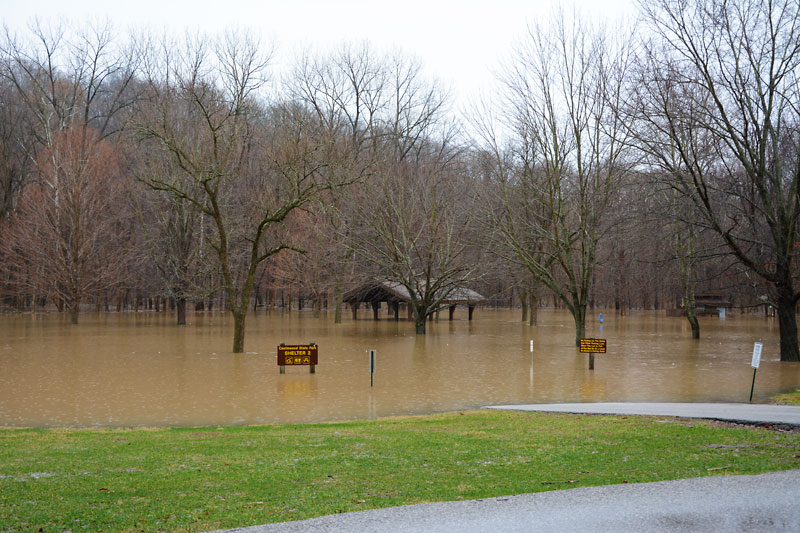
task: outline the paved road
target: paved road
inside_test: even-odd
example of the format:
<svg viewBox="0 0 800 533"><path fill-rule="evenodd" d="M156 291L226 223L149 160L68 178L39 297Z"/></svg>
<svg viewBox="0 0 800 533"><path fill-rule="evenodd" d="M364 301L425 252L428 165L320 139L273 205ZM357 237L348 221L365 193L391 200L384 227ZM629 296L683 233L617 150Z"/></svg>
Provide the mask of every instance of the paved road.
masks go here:
<svg viewBox="0 0 800 533"><path fill-rule="evenodd" d="M752 404L708 403L566 403L562 404L545 404L490 406L486 408L496 409L584 414L641 415L700 418L750 423L782 424L800 426L800 406Z"/></svg>
<svg viewBox="0 0 800 533"><path fill-rule="evenodd" d="M727 532L750 531L800 531L800 470L751 476L722 476L653 483L591 487L480 500L424 504L334 515L314 519L233 530L250 533L265 532L383 532L392 531L437 532L527 532L548 531L596 532L645 531L652 532L723 531Z"/></svg>

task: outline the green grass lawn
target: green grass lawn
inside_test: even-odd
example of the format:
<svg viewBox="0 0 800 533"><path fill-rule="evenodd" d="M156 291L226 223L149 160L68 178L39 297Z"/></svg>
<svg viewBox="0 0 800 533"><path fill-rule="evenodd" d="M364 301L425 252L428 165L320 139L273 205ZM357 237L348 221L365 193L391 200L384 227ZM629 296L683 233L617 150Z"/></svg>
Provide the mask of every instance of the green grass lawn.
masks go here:
<svg viewBox="0 0 800 533"><path fill-rule="evenodd" d="M791 405L800 405L800 389L791 393L787 393L778 395L772 398L774 402L778 404Z"/></svg>
<svg viewBox="0 0 800 533"><path fill-rule="evenodd" d="M800 434L673 419L569 415L490 411L324 424L249 427L85 430L81 429L0 429L0 530L205 530L300 519L335 513L424 502L478 498L593 485L643 482L712 475L745 474L800 468Z"/></svg>

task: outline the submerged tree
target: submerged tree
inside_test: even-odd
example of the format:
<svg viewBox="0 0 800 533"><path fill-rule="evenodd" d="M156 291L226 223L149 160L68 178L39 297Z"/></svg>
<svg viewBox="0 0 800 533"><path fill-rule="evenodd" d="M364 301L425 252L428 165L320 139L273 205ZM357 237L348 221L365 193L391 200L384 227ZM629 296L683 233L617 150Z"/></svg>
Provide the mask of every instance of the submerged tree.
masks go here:
<svg viewBox="0 0 800 533"><path fill-rule="evenodd" d="M387 169L367 185L363 199L359 202L358 221L361 232L353 240L356 253L375 268L377 275L402 286L408 293L417 335L426 333L426 319L445 306L447 301L455 291L474 278L478 266L466 257L474 212L474 199L465 175L455 161L429 156L420 161L399 163Z"/></svg>
<svg viewBox="0 0 800 533"><path fill-rule="evenodd" d="M585 335L586 313L594 271L598 260L598 244L607 228L605 224L610 201L630 163L625 158L625 133L613 111L623 97L622 88L627 59L624 48L614 49L602 34L578 20L569 24L562 15L555 20L551 30L539 27L530 27L527 42L517 52L503 76L506 102L503 116L509 137L504 143L492 119L484 116L480 127L485 152L494 159L493 183L486 190L496 196L487 202L498 239L537 281L553 291L569 310L575 321L576 341Z"/></svg>
<svg viewBox="0 0 800 533"><path fill-rule="evenodd" d="M41 274L54 283L45 283L58 296L57 304L66 303L73 322L77 322L80 302L92 285L96 289L107 284L102 257L94 247L107 240L94 230L105 227L109 208L123 216L119 208L110 208L109 203L117 198L119 172L116 149L109 144L126 123L126 112L136 96L131 88L136 64L130 50L115 46L113 29L109 24L88 26L77 30L61 25L46 26L37 22L32 28L30 41L6 31L0 47L3 55L0 71L5 91L14 91L18 106L25 109L26 119L21 125L26 129L21 135L27 138L24 149L36 178L36 184L28 184L25 206L14 216L16 231L31 231L30 238L52 245L34 253L50 253L53 261L26 260ZM124 244L130 238L109 230L107 238L119 237L119 265L125 262ZM24 240L15 243L15 250L23 250L29 243Z"/></svg>
<svg viewBox="0 0 800 533"><path fill-rule="evenodd" d="M198 206L182 197L162 191L147 190L138 198L137 205L145 252L163 286L166 296L174 300L178 325L186 325L186 305L189 298L206 295L209 290L207 281L210 276L211 263L208 259L208 251L204 245L206 225ZM180 184L176 181L183 179L183 175L162 158L153 157L151 153L134 171L140 181L172 178L174 187L191 188L189 183Z"/></svg>
<svg viewBox="0 0 800 533"><path fill-rule="evenodd" d="M338 140L325 135L316 118L299 105L289 102L268 103L263 94L270 55L261 49L258 42L247 35L229 33L216 40L197 38L189 41L175 53L172 43L163 42L160 55L151 55L146 62L146 74L151 98L137 127L139 138L152 141L167 153L181 173L179 181L168 175L148 177L145 182L154 189L166 192L197 207L208 218L211 229L208 244L214 251L234 323L233 353L244 351L245 321L259 265L278 252L293 247L288 235L276 230L294 210L303 208L323 190L342 185L350 179L338 173L322 173L328 162L322 157Z"/></svg>
<svg viewBox="0 0 800 533"><path fill-rule="evenodd" d="M35 297L52 297L60 306L62 301L74 325L77 321L81 303L88 296L98 297L119 282L120 274L126 263L130 238L123 208L125 195L116 153L108 142L87 140L83 136L97 135L91 130L69 129L54 134L47 149L40 154L41 161L37 165L40 177L24 187L5 239L8 263L15 269L17 281ZM85 150L87 143L92 145L92 151Z"/></svg>
<svg viewBox="0 0 800 533"><path fill-rule="evenodd" d="M781 361L800 361L795 305L800 301L797 266L794 259L800 213L800 63L800 5L794 0L662 0L639 3L659 40L646 46L644 74L636 79L638 118L660 134L639 138L648 153L675 178L675 185L697 208L708 226L720 235L733 255L757 276L767 282L772 291L763 297L778 307ZM710 158L697 156L711 152Z"/></svg>
<svg viewBox="0 0 800 533"><path fill-rule="evenodd" d="M387 116L389 77L389 63L366 43L358 46L346 44L327 54L307 52L299 59L289 85L291 97L300 103L314 115L328 136L341 138L336 151L326 156L330 159L336 158L335 164L327 166L322 172L340 172L347 176L367 179L375 170L381 155L380 145ZM316 211L316 221L308 236L315 236L314 250L332 285L335 310L335 323L341 323L342 299L346 283L353 281L356 268L350 244L354 235L349 229L357 206L350 194L330 194ZM327 228L324 234L319 232L323 228Z"/></svg>

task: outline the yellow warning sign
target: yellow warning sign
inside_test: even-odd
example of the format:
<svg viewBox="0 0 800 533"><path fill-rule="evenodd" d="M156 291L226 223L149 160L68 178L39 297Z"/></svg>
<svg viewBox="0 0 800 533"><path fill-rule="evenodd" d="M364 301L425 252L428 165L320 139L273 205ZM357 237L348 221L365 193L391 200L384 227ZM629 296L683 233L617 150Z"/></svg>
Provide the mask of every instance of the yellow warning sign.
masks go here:
<svg viewBox="0 0 800 533"><path fill-rule="evenodd" d="M606 353L606 339L584 338L579 339L579 347L580 353Z"/></svg>

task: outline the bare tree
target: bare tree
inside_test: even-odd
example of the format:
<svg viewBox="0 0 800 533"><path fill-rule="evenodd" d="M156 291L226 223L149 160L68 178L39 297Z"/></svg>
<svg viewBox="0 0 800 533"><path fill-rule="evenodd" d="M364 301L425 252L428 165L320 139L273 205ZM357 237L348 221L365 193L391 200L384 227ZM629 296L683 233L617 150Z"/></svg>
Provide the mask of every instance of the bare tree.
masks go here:
<svg viewBox="0 0 800 533"><path fill-rule="evenodd" d="M339 171L368 182L377 174L395 175L400 162L412 158L418 158L427 145L428 139L442 119L446 98L437 85L425 79L419 62L409 58L398 51L391 54L378 53L368 45L344 44L329 54L315 56L307 53L299 60L290 86L292 95L316 115L328 133L347 141L337 153L328 155L330 161L338 164L326 167L325 172ZM348 193L328 197L329 207L319 213L328 215L334 233L326 238L338 241L327 247L332 272L336 306L335 322L341 321L341 301L345 280L352 280L355 269L353 250L360 249L360 244L352 241L357 237L359 198Z"/></svg>
<svg viewBox="0 0 800 533"><path fill-rule="evenodd" d="M94 248L100 240L97 235L87 231L97 220L92 219L107 210L106 200L93 196L113 190L113 150L108 144L110 138L124 126L124 112L134 99L130 86L136 64L128 49L114 48L113 31L109 24L88 26L77 31L58 25L49 27L37 22L32 26L29 40L6 31L1 46L3 60L0 64L0 75L6 88L12 88L30 118L27 131L28 141L22 145L26 156L35 166L37 183L29 189L24 212L39 219L31 223L41 230L46 219L50 236L40 235L39 244L55 246L41 250L60 260L51 265L36 264L36 269L62 268L60 273L51 272L44 277L59 280L54 289L67 303L73 322L77 322L79 303L88 290L89 277L95 274L97 282L104 277L101 272L89 272L84 254L98 251ZM25 231L26 222L16 216L16 231ZM25 249L25 242L19 241L15 250ZM87 198L78 198L78 194L87 194Z"/></svg>
<svg viewBox="0 0 800 533"><path fill-rule="evenodd" d="M6 31L1 49L4 57L0 74L7 84L13 87L32 116L32 132L41 146L50 146L53 136L60 131L78 126L94 130L95 134L86 137L98 143L119 132L125 125L126 112L136 98L132 83L136 67L136 59L132 50L117 46L113 39L114 31L110 23L86 26L77 30L62 25L46 26L38 21L31 27L30 40ZM25 146L29 150L36 150L37 144L31 143Z"/></svg>
<svg viewBox="0 0 800 533"><path fill-rule="evenodd" d="M216 40L201 38L188 39L185 48L175 48L168 42L162 43L160 55L148 57L145 69L153 99L137 129L140 138L153 140L166 151L180 170L184 179L177 181L161 177L149 178L147 184L192 204L208 217L213 229L209 244L215 253L234 324L233 352L242 352L244 348L244 325L259 265L279 251L293 247L281 232L274 232L294 210L303 208L322 191L342 184L329 179L335 174L323 174L325 151L335 139L325 136L316 118L292 102L268 104L262 96L270 54L263 51L256 40L248 35L229 33Z"/></svg>
<svg viewBox="0 0 800 533"><path fill-rule="evenodd" d="M386 122L388 99L387 91L389 71L385 58L375 52L367 43L359 45L344 44L328 54L306 52L298 61L289 84L290 95L315 115L328 135L342 139L335 153L328 154L327 158L336 164L329 165L323 172L337 172L367 180L373 172L380 155L381 127ZM334 297L335 323L341 323L342 300L345 285L352 281L355 268L349 242L353 236L348 227L353 218L355 205L351 197L346 193L327 196L325 204L316 209L317 222L312 232L317 238L313 245L313 250L324 255L325 270L329 273ZM329 226L330 231L323 233L315 230Z"/></svg>
<svg viewBox="0 0 800 533"><path fill-rule="evenodd" d="M206 282L211 277L209 270L215 268L208 259L209 250L204 245L206 230L205 216L193 202L167 192L147 188L137 198L137 209L146 257L163 285L164 293L175 302L177 325L186 325L186 299L197 297L203 298L211 291ZM142 160L134 171L139 181L146 183L153 180L170 181L172 188L190 190L192 183L178 183L186 177L166 159L150 154L141 154Z"/></svg>
<svg viewBox="0 0 800 533"><path fill-rule="evenodd" d="M128 235L126 231L124 203L125 194L117 157L112 146L105 142L88 141L94 148L86 153L85 131L67 129L52 136L49 148L40 155L42 161L37 166L43 177L24 188L5 240L7 260L17 271L17 281L35 297L50 296L58 302L64 302L73 324L77 323L80 304L86 296L98 296L119 282L119 274L126 261Z"/></svg>
<svg viewBox="0 0 800 533"><path fill-rule="evenodd" d="M800 361L795 307L800 297L797 282L798 271L793 259L800 213L800 81L800 5L794 0L661 0L639 4L659 40L646 46L646 68L635 84L641 95L634 100L639 106L635 114L660 134L654 137L639 137L649 155L675 178L677 187L694 203L708 225L722 237L730 250L751 272L768 283L772 291L763 297L777 305L780 329L781 361Z"/></svg>
<svg viewBox="0 0 800 533"><path fill-rule="evenodd" d="M499 196L486 202L493 210L491 214L498 238L535 279L554 292L570 311L575 321L576 341L585 335L586 313L594 270L598 260L598 244L606 231L609 203L631 163L625 157L625 133L612 110L623 97L622 88L627 59L625 47L610 45L603 33L577 20L570 23L560 14L548 29L536 26L529 29L527 40L504 71L505 111L503 115L509 140L504 143L493 118L487 114L480 118L482 142L486 153L494 156L494 186L487 189Z"/></svg>
<svg viewBox="0 0 800 533"><path fill-rule="evenodd" d="M474 279L478 265L467 260L466 254L470 241L474 209L474 200L466 174L455 161L431 157L421 161L397 163L367 184L359 206L357 222L361 232L352 242L359 257L373 266L377 275L403 286L409 295L417 335L426 333L426 319L444 307L447 300L456 290Z"/></svg>
<svg viewBox="0 0 800 533"><path fill-rule="evenodd" d="M0 225L2 220L13 208L17 195L31 172L30 158L26 148L35 142L32 138L32 131L28 123L30 119L30 114L12 84L6 80L0 78Z"/></svg>

